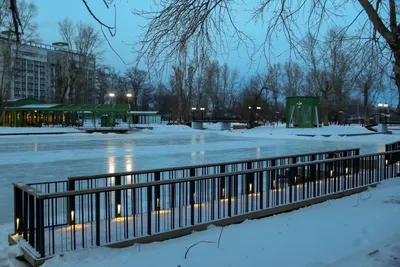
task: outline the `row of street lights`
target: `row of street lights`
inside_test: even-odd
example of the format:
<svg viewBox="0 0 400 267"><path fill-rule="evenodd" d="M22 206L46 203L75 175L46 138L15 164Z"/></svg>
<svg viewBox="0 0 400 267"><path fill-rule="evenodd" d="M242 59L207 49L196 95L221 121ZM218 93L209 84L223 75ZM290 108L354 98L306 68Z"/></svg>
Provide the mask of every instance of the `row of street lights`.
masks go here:
<svg viewBox="0 0 400 267"><path fill-rule="evenodd" d="M129 107L129 109L131 105L130 103L130 99L133 95L131 93L127 93L126 96L128 99ZM109 93L108 96L109 96L111 100L110 102L112 102L112 99L117 95L114 93Z"/></svg>
<svg viewBox="0 0 400 267"><path fill-rule="evenodd" d="M205 108L204 107L200 107L199 109L201 113L201 119L203 119L204 115ZM192 112L192 117L194 120L195 115L194 117L196 110L197 112L197 107L193 107L191 108Z"/></svg>

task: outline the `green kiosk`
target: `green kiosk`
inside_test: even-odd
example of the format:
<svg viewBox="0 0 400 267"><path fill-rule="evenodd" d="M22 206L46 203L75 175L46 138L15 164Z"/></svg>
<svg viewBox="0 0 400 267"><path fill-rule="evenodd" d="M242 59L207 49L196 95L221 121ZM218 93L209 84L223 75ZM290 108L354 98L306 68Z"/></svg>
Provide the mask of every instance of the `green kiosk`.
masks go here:
<svg viewBox="0 0 400 267"><path fill-rule="evenodd" d="M311 128L320 126L319 119L319 114L318 109L320 102L319 97L307 96L298 96L294 97L287 97L286 110L286 128Z"/></svg>

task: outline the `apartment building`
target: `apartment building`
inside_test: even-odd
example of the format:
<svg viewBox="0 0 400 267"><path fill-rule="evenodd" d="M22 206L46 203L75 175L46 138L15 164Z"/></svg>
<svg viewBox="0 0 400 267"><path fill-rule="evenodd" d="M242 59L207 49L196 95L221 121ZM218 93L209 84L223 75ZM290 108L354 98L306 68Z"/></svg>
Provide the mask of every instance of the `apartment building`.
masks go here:
<svg viewBox="0 0 400 267"><path fill-rule="evenodd" d="M61 57L67 55L71 57L78 65L82 56L76 52L68 51L62 47L37 43L28 43L18 44L12 43L11 48L14 66L14 76L11 81L9 97L16 99L31 97L48 102L54 101L55 87L54 89L55 71L57 60ZM82 98L84 103L91 104L95 104L95 98L93 94L95 83L95 57L90 57L87 61L85 75L85 88L82 88Z"/></svg>

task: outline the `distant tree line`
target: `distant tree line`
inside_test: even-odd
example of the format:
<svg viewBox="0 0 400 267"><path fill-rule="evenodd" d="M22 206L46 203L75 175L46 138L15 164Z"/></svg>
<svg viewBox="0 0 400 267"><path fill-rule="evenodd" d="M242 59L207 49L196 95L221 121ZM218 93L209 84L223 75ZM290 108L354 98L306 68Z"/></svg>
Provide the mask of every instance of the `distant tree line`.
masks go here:
<svg viewBox="0 0 400 267"><path fill-rule="evenodd" d="M159 110L162 114L182 123L189 120L194 113L198 113L200 108L204 108L204 114L215 117L226 117L239 116L246 120L249 116L249 109L255 101L255 97L262 87L266 89L258 103L257 118L271 120L284 119L286 97L295 96L319 96L321 101L320 110L323 123L327 124L331 121L339 121L351 116L356 117L361 116L367 121L374 112L374 107L379 95L385 91L389 82L386 74L389 70L382 68L381 62L369 60L363 53L369 51L367 46L364 51L354 46L354 42L338 29L330 29L322 40L317 40L310 34L302 45L303 53L301 59L297 62L289 59L283 63L271 64L267 66L265 72L258 73L250 76L242 76L238 70L227 65L206 57L200 63L186 57L173 66L168 81L153 81L149 72L132 67L127 69L124 73L120 73L109 67L102 66L97 69L98 81L98 101L103 104L107 99L107 92L116 92L116 103L127 103L131 101L132 108L138 110ZM133 97L127 98L126 93L132 93Z"/></svg>

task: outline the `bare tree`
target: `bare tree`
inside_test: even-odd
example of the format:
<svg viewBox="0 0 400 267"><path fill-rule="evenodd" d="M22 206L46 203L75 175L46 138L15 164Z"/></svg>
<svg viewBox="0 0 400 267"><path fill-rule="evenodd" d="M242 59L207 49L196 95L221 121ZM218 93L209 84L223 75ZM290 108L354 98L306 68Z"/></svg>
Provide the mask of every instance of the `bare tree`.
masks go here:
<svg viewBox="0 0 400 267"><path fill-rule="evenodd" d="M355 16L342 30L345 33L353 29L358 22L361 26L358 30L358 37L360 47L366 43L372 42L377 53L374 55L384 58L388 50L392 58L394 79L399 92L398 108L400 105L400 27L397 21L398 7L399 3L394 0L385 1L361 0L334 1L328 0L301 0L297 1L275 0L261 0L252 12L254 20L262 20L266 27L265 38L263 44L257 47L256 51L263 51L264 56L268 57L273 39L279 32L284 34L291 48L301 56L303 52L300 45L304 40L304 34L311 32L314 37L318 35L324 24L334 24L339 19L348 14L348 10L355 5L359 6ZM246 34L238 29L232 19L233 5L235 1L223 0L198 0L189 2L185 0L161 0L156 3L158 10L148 12L144 11L135 13L147 19L148 23L144 27L145 31L139 43L139 57L146 55L150 65L157 64L162 57L170 59L181 51L182 47L190 47L196 51L215 51L216 46L228 47L226 41L231 36L230 31L234 30L235 36L240 43L251 40ZM250 55L255 57L257 52ZM302 20L306 23L298 23ZM301 25L306 25L302 29Z"/></svg>
<svg viewBox="0 0 400 267"><path fill-rule="evenodd" d="M340 110L343 108L343 100L347 94L350 87L346 86L350 79L351 64L353 59L350 55L351 51L345 40L345 35L334 30L329 30L325 38L324 42L319 42L315 37L310 34L303 48L305 52L303 58L310 69L308 76L308 84L312 91L317 92L321 99L321 104L322 116L324 124L328 126L329 118L329 114L333 108Z"/></svg>
<svg viewBox="0 0 400 267"><path fill-rule="evenodd" d="M354 78L355 95L359 99L361 95L364 119L364 123L367 124L369 123L369 119L372 111L372 107L378 96L384 89L384 81L387 80L387 75L386 73L387 69L383 66L382 62L379 58L375 58L375 60L371 60L367 59L367 56L362 56L355 66L353 73ZM369 54L370 49L368 48L361 52Z"/></svg>
<svg viewBox="0 0 400 267"><path fill-rule="evenodd" d="M142 27L144 31L140 41L136 45L139 60L144 59L150 68L159 66L163 67L170 63L174 64L176 59L186 52L188 48L193 49L193 58L196 63L202 61L202 58L215 55L219 52L229 52L225 50L232 42L232 38L226 38L230 35L235 37L236 45L244 44L247 47L252 40L243 32L238 28L234 20L232 5L235 1L227 0L195 0L191 1L183 0L155 0L155 5L158 11L151 11L135 10L135 14L140 16L147 20L147 24Z"/></svg>
<svg viewBox="0 0 400 267"><path fill-rule="evenodd" d="M265 79L265 85L267 89L271 92L272 97L274 101L275 112L278 112L279 110L278 100L282 93L282 77L283 79L282 69L281 65L279 64L280 63L269 66L267 72Z"/></svg>
<svg viewBox="0 0 400 267"><path fill-rule="evenodd" d="M108 68L104 66L102 66L97 68L97 102L100 104L105 104L105 96L107 93L109 89L108 82L108 75L107 70Z"/></svg>
<svg viewBox="0 0 400 267"><path fill-rule="evenodd" d="M58 27L59 33L62 39L68 47L68 50L72 50L74 49L73 45L76 34L76 28L72 21L70 19L66 18L63 19L59 21L58 22Z"/></svg>
<svg viewBox="0 0 400 267"><path fill-rule="evenodd" d="M224 114L231 117L236 115L237 110L239 106L239 102L240 84L241 86L240 79L240 74L238 70L230 68L227 64L223 64L221 72L222 92L222 98L221 102L223 103L223 108Z"/></svg>
<svg viewBox="0 0 400 267"><path fill-rule="evenodd" d="M304 93L304 73L301 66L297 63L292 61L293 60L288 60L284 65L284 73L285 77L283 86L283 90L286 96L287 97L298 96Z"/></svg>
<svg viewBox="0 0 400 267"><path fill-rule="evenodd" d="M164 116L164 120L167 116L169 120L170 119L174 110L176 109L177 105L177 100L176 95L174 95L172 91L164 84L160 82L155 86L154 103L154 109L159 111Z"/></svg>
<svg viewBox="0 0 400 267"><path fill-rule="evenodd" d="M177 109L178 123L182 123L182 113L183 109L184 93L184 87L183 89L184 83L184 72L183 68L178 66L174 66L173 69L173 74L171 78L170 79L170 84L177 97Z"/></svg>
<svg viewBox="0 0 400 267"><path fill-rule="evenodd" d="M2 32L0 36L0 123L2 118L5 102L11 95L12 83L20 71L20 65L18 61L19 52L27 42L36 41L38 40L37 26L35 20L37 13L37 6L32 2L23 1L19 2L17 7L19 11L18 21L18 29L25 34L17 35L14 26L14 18L11 10L7 8L9 2L6 0L0 0L0 31ZM16 42L17 36L21 42Z"/></svg>
<svg viewBox="0 0 400 267"><path fill-rule="evenodd" d="M132 68L127 69L125 73L125 76L129 85L129 91L130 89L133 95L133 109L137 110L138 108L138 99L139 99L142 92L146 86L147 78L147 73L143 70L141 70L135 67L130 67Z"/></svg>
<svg viewBox="0 0 400 267"><path fill-rule="evenodd" d="M94 27L89 24L81 22L74 25L72 21L66 18L58 22L59 33L63 41L68 46L67 53L60 53L64 66L68 66L68 74L69 84L68 88L69 92L69 100L74 103L91 103L95 101L94 79L96 60L100 61L103 53L101 49L103 42L99 32L94 29Z"/></svg>

